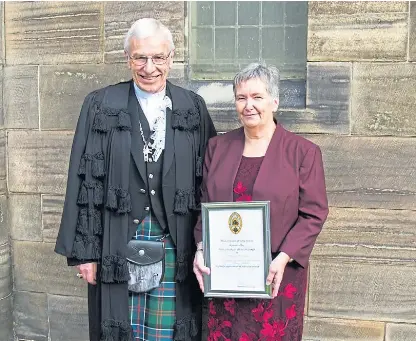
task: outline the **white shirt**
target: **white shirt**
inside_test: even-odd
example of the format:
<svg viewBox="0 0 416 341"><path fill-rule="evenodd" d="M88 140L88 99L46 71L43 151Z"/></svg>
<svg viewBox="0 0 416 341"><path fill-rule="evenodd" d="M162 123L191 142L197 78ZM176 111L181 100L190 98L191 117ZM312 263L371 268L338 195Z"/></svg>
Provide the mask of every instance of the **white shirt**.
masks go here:
<svg viewBox="0 0 416 341"><path fill-rule="evenodd" d="M165 89L157 93L149 93L142 90L134 83L134 88L137 100L138 100L143 111L149 124L150 130L153 130L156 118L160 115L161 105L163 102L165 95Z"/></svg>

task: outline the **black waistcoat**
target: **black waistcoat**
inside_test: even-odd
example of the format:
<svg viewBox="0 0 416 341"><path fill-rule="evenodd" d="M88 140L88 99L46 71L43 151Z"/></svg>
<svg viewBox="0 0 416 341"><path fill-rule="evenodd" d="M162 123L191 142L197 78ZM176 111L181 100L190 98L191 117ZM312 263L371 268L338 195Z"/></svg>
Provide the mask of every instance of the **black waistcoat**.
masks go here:
<svg viewBox="0 0 416 341"><path fill-rule="evenodd" d="M148 197L148 201L150 204L149 210L151 211L158 221L162 228L166 231L168 230L168 226L165 212L163 202L162 190L163 162L163 151L156 163L155 161L145 163L146 167L146 178L145 183L147 188L145 189ZM138 109L138 116L143 130L143 134L146 141L148 141L151 134L149 124L145 115L142 110ZM169 129L170 127L165 128ZM147 210L147 207L144 208Z"/></svg>

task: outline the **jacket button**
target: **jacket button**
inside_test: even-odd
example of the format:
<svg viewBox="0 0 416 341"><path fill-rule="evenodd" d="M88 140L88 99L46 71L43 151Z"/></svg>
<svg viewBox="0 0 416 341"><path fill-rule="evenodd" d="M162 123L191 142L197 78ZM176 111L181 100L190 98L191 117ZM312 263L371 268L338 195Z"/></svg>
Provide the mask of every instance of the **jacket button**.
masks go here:
<svg viewBox="0 0 416 341"><path fill-rule="evenodd" d="M140 189L141 194L142 193L146 193L146 190L144 189Z"/></svg>
<svg viewBox="0 0 416 341"><path fill-rule="evenodd" d="M135 224L139 224L140 223L139 219L134 219L133 222Z"/></svg>
<svg viewBox="0 0 416 341"><path fill-rule="evenodd" d="M153 195L155 195L155 190L151 190L150 194L151 193Z"/></svg>
<svg viewBox="0 0 416 341"><path fill-rule="evenodd" d="M148 206L144 208L145 211L149 211L150 210L150 206L149 208Z"/></svg>
<svg viewBox="0 0 416 341"><path fill-rule="evenodd" d="M152 179L153 178L153 174L149 174L149 178Z"/></svg>

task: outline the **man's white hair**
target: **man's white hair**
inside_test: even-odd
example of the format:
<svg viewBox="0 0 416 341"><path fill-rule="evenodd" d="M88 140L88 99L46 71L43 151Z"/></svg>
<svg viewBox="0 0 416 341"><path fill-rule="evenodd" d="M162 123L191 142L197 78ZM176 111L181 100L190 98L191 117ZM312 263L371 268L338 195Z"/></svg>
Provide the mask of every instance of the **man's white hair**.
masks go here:
<svg viewBox="0 0 416 341"><path fill-rule="evenodd" d="M143 39L153 36L160 36L164 38L169 42L170 48L172 50L175 48L173 40L172 34L169 29L158 20L151 18L143 18L136 21L131 27L127 33L125 37L124 44L124 50L129 53L130 44L130 38Z"/></svg>

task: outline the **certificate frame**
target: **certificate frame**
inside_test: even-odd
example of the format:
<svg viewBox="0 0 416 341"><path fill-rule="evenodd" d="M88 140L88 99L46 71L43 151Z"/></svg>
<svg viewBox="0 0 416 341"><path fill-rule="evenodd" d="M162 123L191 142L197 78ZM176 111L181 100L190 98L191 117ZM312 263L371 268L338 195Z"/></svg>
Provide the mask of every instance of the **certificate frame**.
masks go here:
<svg viewBox="0 0 416 341"><path fill-rule="evenodd" d="M221 202L201 203L202 232L203 250L205 266L211 268L211 275L204 275L204 297L250 298L272 299L272 289L271 285L266 285L266 280L269 270L269 266L272 260L271 252L270 227L270 201L251 201L249 202ZM245 226L241 219L241 215L248 217L248 215L257 217L261 216L262 220L256 228L262 231L250 231L250 233L262 233L262 252L261 259L262 263L256 274L261 274L264 285L257 285L256 289L243 289L236 287L226 289L217 288L213 283L212 277L213 265L213 258L218 258L218 249L214 246L225 241L212 235L216 231L213 223L217 226L218 222L210 221L210 216L227 216L231 212L228 221L224 222L221 218L221 228L224 228L224 223L234 235L240 226L233 230L230 222L231 216L237 212L237 221L240 215L241 226ZM245 270L236 270L239 274L243 274ZM259 260L258 250L256 249L256 256ZM261 243L257 241L257 247ZM253 228L252 223L249 228ZM245 279L245 276L240 277ZM213 254L215 250L217 253ZM226 251L232 250L232 248Z"/></svg>

